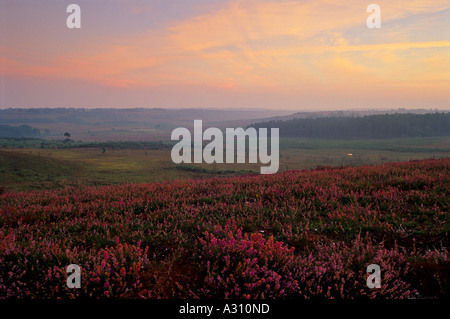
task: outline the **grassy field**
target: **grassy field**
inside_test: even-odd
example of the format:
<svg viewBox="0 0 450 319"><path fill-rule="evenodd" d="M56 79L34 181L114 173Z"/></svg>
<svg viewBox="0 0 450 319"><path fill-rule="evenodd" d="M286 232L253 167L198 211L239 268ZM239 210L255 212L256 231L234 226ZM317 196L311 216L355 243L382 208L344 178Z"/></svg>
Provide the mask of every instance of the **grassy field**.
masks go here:
<svg viewBox="0 0 450 319"><path fill-rule="evenodd" d="M7 141L0 140L0 187L9 191L22 191L61 188L67 186L90 185L106 185L126 183L156 182L177 179L240 175L259 173L261 164L184 164L176 165L171 161L170 148L159 149L113 149L100 147L96 148L79 148L55 149L39 148L40 140ZM421 159L450 157L450 137L438 137L434 138L416 138L381 140L349 140L280 139L280 171L316 168L326 166L355 166Z"/></svg>

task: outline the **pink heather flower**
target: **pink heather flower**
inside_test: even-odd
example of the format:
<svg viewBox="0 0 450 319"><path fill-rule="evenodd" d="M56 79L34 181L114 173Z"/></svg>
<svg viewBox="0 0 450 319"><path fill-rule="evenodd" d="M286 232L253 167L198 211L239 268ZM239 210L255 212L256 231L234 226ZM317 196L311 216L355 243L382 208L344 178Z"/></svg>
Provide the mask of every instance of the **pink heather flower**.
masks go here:
<svg viewBox="0 0 450 319"><path fill-rule="evenodd" d="M126 274L126 270L123 266L120 271L120 276L124 277Z"/></svg>

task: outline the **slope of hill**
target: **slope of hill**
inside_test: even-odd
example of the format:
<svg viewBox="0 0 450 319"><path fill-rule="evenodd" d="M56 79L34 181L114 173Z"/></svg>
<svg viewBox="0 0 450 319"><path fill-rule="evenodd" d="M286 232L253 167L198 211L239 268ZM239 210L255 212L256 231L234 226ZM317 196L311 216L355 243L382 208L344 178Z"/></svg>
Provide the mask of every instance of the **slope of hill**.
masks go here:
<svg viewBox="0 0 450 319"><path fill-rule="evenodd" d="M35 151L29 151L21 153L17 152L11 152L0 150L0 188L4 188L9 189L10 185L15 185L15 189L37 190L52 186L57 186L61 187L66 185L70 181L77 180L83 172L83 167L73 162L41 156Z"/></svg>
<svg viewBox="0 0 450 319"><path fill-rule="evenodd" d="M327 168L310 171L289 171L280 174L178 181L150 184L126 184L118 186L69 188L51 191L20 193L5 193L0 196L0 298L71 298L75 297L98 298L212 298L449 298L450 268L449 258L450 158L350 168ZM70 264L80 265L83 278L80 289L67 289L65 268ZM370 263L379 265L382 271L381 288L368 289L366 268Z"/></svg>

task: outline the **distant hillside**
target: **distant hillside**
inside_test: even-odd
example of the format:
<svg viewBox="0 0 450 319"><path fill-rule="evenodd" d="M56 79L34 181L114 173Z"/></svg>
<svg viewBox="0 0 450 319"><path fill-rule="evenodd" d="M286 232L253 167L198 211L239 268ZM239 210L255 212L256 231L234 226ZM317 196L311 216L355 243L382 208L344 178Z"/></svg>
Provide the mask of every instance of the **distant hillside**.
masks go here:
<svg viewBox="0 0 450 319"><path fill-rule="evenodd" d="M425 137L450 135L450 113L442 113L414 114L408 113L406 114L394 114L374 115L359 117L327 117L307 119L302 119L298 118L284 121L278 120L257 123L250 126L257 128L280 128L280 137L326 138L327 139L350 139L354 138L375 139L391 138L412 137Z"/></svg>
<svg viewBox="0 0 450 319"><path fill-rule="evenodd" d="M64 133L69 132L74 140L93 141L150 140L158 141L170 139L170 131L177 127L191 127L195 119L202 119L204 125L219 127L243 127L254 121L261 121L262 119L291 114L293 111L258 109L175 109L151 108L131 108L127 109L107 108L88 109L84 108L32 108L26 109L11 108L7 109L0 109L0 125L9 125L13 126L28 125L40 129L44 136L49 139L62 139Z"/></svg>
<svg viewBox="0 0 450 319"><path fill-rule="evenodd" d="M290 111L259 109L175 109L153 108L131 108L127 109L109 108L99 108L95 109L79 108L32 108L24 109L11 108L7 109L0 109L0 124L15 125L21 125L25 124L40 128L57 127L64 125L69 126L77 126L84 129L86 127L92 130L99 127L115 127L116 129L125 128L171 128L179 126L192 124L194 119L201 119L206 123L220 123L238 120L244 120L251 121L287 115L294 112ZM73 132L77 129L72 128Z"/></svg>
<svg viewBox="0 0 450 319"><path fill-rule="evenodd" d="M36 128L33 128L27 125L15 126L4 125L0 125L0 137L2 138L6 138L27 137L39 137L40 135L40 130Z"/></svg>

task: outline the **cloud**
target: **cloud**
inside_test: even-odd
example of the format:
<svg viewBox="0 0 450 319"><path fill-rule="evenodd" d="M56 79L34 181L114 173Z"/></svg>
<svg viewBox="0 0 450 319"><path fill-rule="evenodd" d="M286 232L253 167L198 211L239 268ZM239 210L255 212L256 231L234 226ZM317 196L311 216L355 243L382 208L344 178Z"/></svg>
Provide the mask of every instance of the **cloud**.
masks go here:
<svg viewBox="0 0 450 319"><path fill-rule="evenodd" d="M436 54L443 54L448 58L449 38L430 41L414 41L414 30L418 26L407 19L428 13L425 29L430 33L434 32L434 14L450 8L449 0L383 0L377 1L382 10L382 28L378 30L368 29L365 25L367 16L366 5L359 0L351 0L339 3L329 0L284 1L252 0L236 0L208 8L204 13L187 19L174 22L164 29L148 30L135 34L128 34L116 39L110 36L83 45L83 49L74 53L65 53L52 57L51 63L39 64L20 62L7 55L2 56L3 72L11 76L48 78L55 80L63 78L90 81L103 85L125 88L140 88L160 86L197 86L213 87L229 91L247 91L268 90L285 93L302 94L311 90L318 92L326 85L333 85L350 95L354 87L368 83L376 83L380 86L401 82L403 86L418 78L436 82L440 85L448 84L448 63L446 58L437 58ZM145 3L123 0L122 5L137 14L153 9Z"/></svg>

